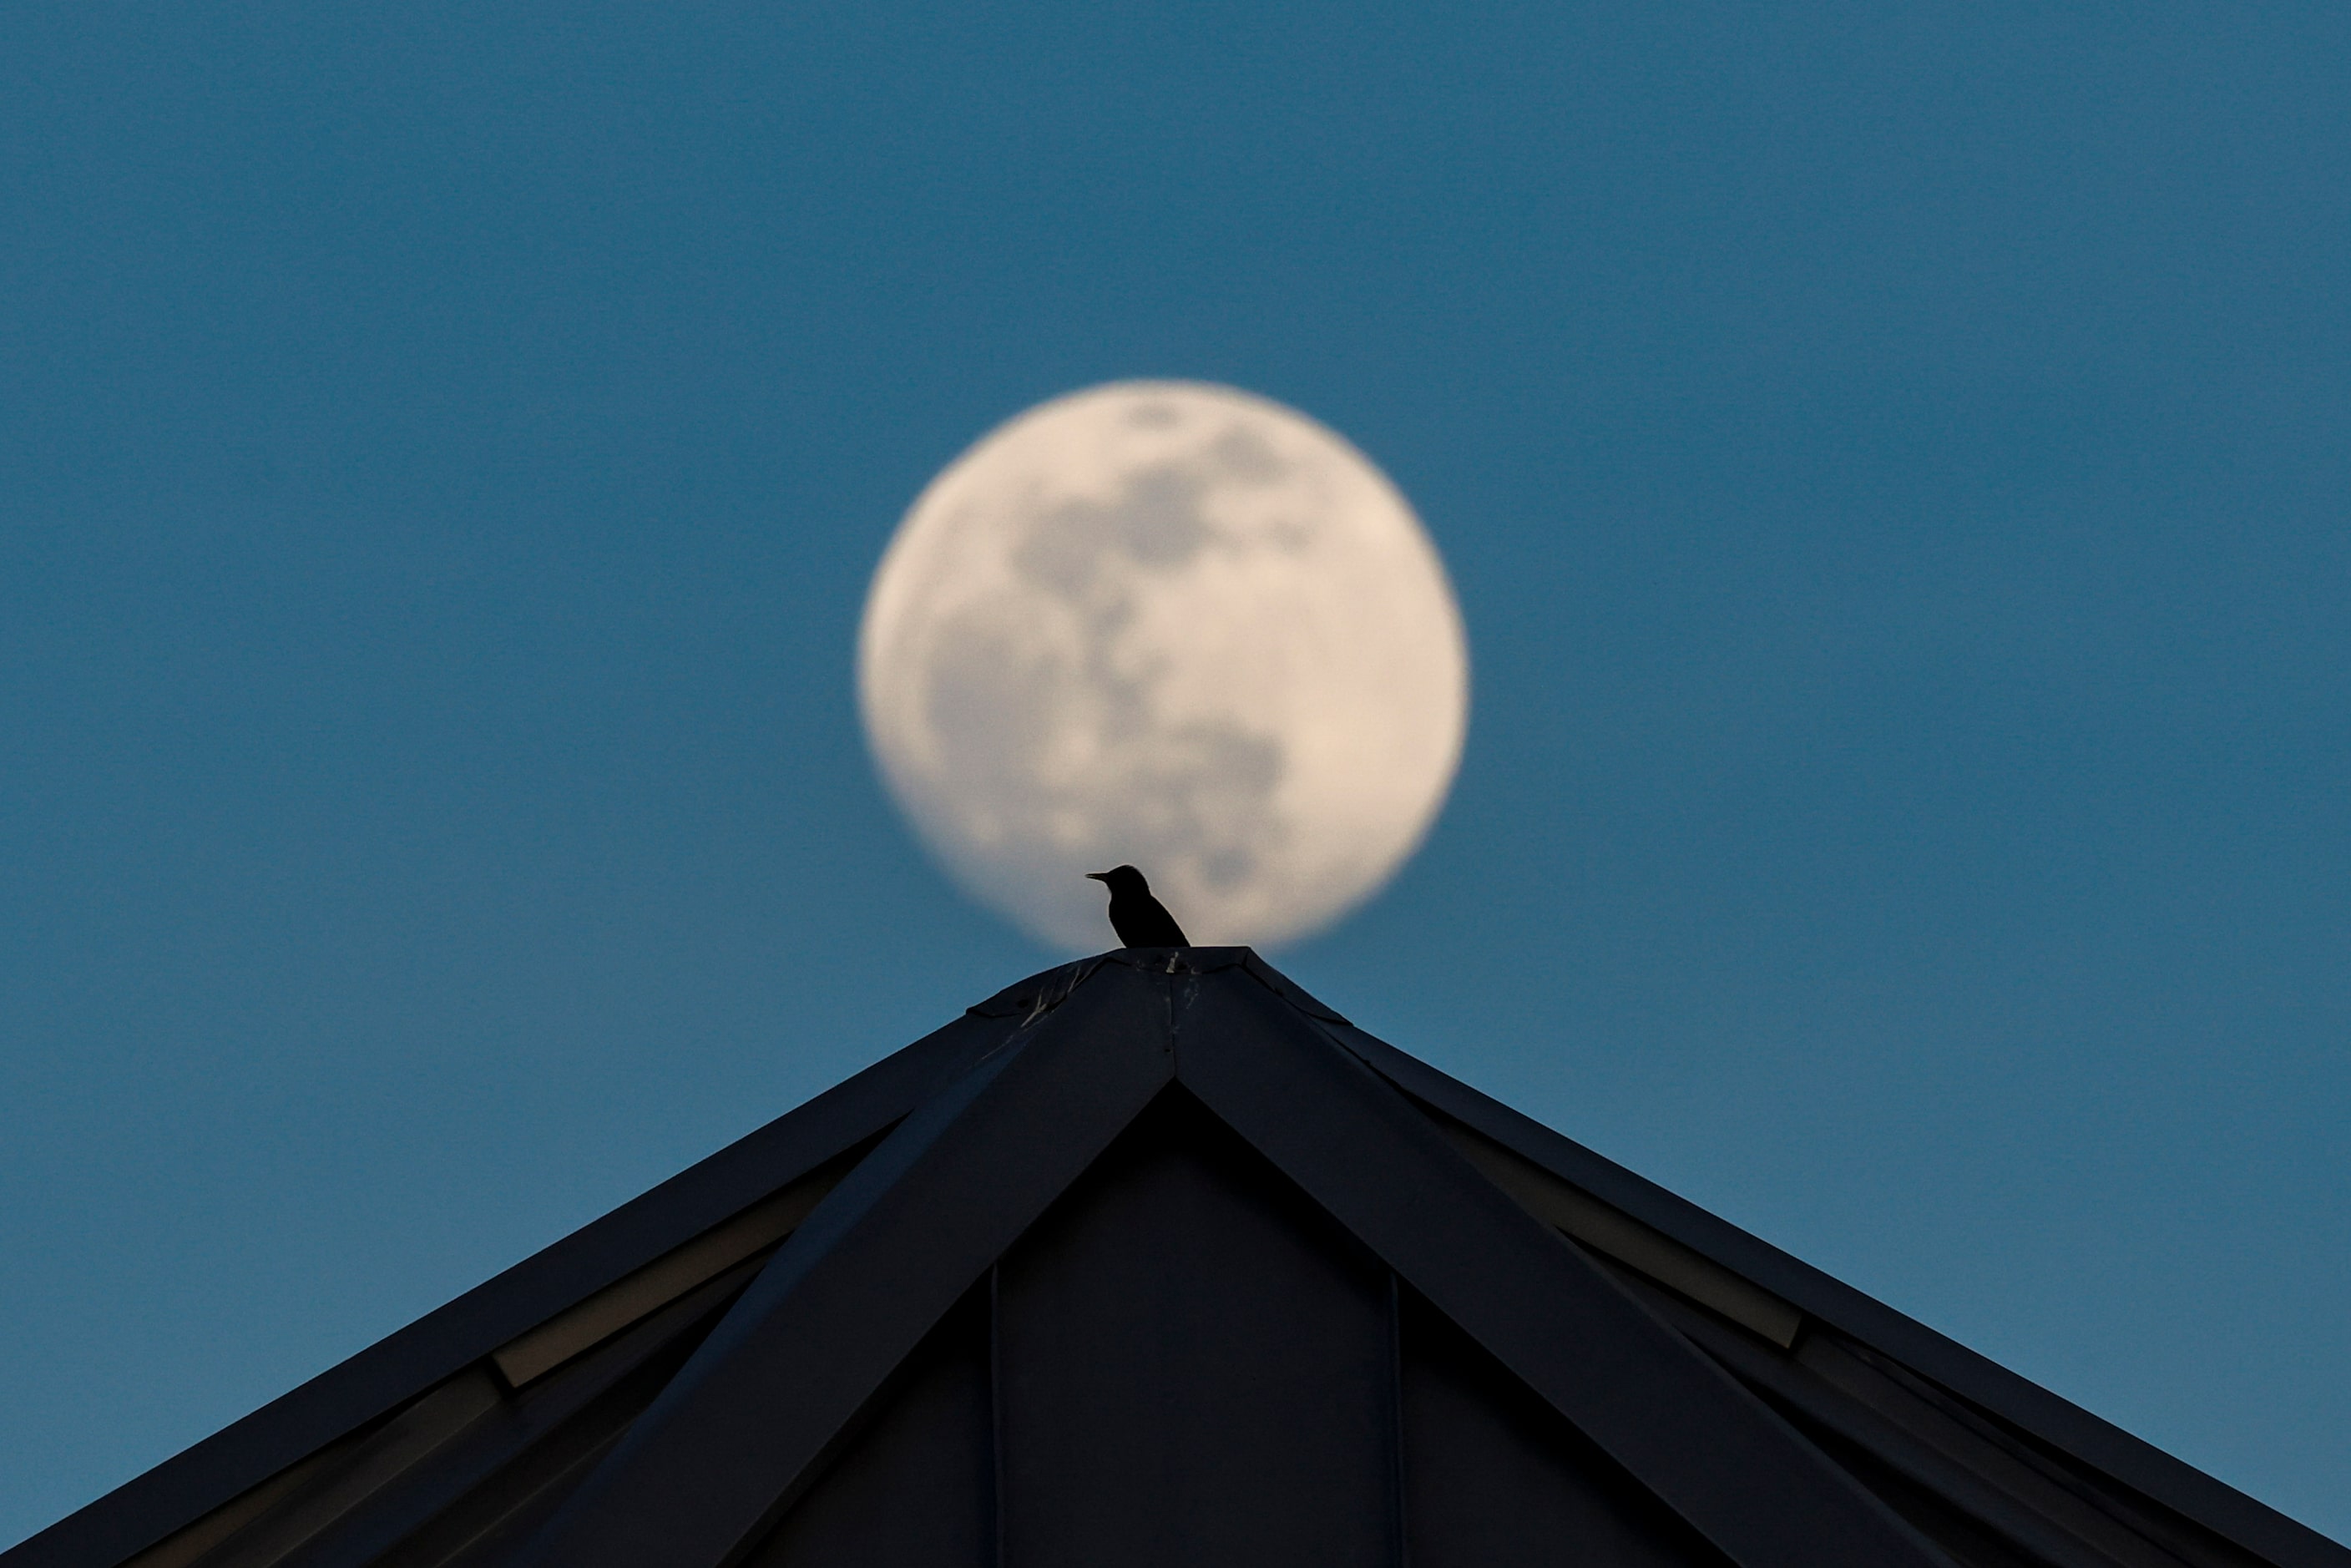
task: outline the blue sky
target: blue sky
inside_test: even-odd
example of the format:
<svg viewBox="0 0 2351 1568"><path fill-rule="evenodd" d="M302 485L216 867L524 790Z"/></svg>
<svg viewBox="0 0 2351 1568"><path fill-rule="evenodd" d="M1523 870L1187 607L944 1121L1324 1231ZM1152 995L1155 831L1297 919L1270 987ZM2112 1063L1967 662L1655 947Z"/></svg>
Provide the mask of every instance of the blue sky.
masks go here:
<svg viewBox="0 0 2351 1568"><path fill-rule="evenodd" d="M1048 960L932 870L873 782L852 709L852 635L867 577L904 505L968 441L1041 397L1119 376L1198 376L1280 397L1347 434L1413 497L1454 572L1472 645L1476 709L1455 798L1420 857L1364 913L1278 962L1372 1029L2327 1532L2351 1534L2351 14L2339 5L2106 5L748 6L20 5L0 16L0 1541L27 1533Z"/></svg>

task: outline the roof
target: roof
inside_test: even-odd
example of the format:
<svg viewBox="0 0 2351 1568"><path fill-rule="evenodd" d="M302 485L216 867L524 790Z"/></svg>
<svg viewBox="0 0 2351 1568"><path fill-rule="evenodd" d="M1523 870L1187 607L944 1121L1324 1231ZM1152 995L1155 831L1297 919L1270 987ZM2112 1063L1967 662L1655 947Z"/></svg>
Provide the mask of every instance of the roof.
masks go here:
<svg viewBox="0 0 2351 1568"><path fill-rule="evenodd" d="M1360 1030L1242 948L1122 950L1035 976L1 1555L0 1568L291 1568L962 1563L1683 1563L2351 1568L2345 1549Z"/></svg>

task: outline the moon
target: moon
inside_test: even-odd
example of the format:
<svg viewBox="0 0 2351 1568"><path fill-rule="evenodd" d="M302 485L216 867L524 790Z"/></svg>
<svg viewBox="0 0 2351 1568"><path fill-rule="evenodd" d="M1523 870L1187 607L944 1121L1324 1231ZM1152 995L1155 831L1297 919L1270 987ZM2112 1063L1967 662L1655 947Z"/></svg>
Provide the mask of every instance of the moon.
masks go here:
<svg viewBox="0 0 2351 1568"><path fill-rule="evenodd" d="M1381 887L1420 843L1451 787L1466 733L1469 676L1461 617L1437 551L1407 502L1373 463L1334 432L1287 406L1228 386L1137 380L1091 387L1035 406L979 440L931 481L904 518L875 572L861 626L857 674L862 722L883 778L921 836L966 890L1051 946L1087 952L1109 945L1101 889L1081 873L1133 862L1198 944L1277 945L1325 928Z"/></svg>

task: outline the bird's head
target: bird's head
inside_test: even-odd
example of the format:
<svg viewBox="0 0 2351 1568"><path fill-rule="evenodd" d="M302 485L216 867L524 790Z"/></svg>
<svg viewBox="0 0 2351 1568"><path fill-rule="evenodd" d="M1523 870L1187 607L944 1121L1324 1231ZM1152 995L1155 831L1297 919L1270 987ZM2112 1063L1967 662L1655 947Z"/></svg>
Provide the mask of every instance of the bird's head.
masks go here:
<svg viewBox="0 0 2351 1568"><path fill-rule="evenodd" d="M1089 879L1103 883L1113 894L1131 892L1147 894L1149 890L1147 881L1139 870L1131 864L1123 864L1106 872L1084 873Z"/></svg>

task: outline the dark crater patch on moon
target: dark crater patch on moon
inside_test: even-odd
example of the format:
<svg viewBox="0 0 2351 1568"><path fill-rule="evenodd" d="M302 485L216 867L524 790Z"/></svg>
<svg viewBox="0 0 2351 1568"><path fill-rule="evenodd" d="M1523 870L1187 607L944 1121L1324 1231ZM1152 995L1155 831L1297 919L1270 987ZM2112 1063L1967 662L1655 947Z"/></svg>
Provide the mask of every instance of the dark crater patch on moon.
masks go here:
<svg viewBox="0 0 2351 1568"><path fill-rule="evenodd" d="M1207 547L1213 534L1199 504L1207 486L1190 465L1168 464L1134 474L1112 501L1071 500L1039 517L1012 557L1015 569L1025 580L1071 602L1080 602L1113 575L1105 569L1120 559L1147 570L1171 570L1188 563Z"/></svg>
<svg viewBox="0 0 2351 1568"><path fill-rule="evenodd" d="M1132 474L1110 500L1071 500L1040 513L1010 554L1018 580L1068 607L1079 637L1074 657L1042 655L991 617L963 616L943 630L934 647L927 716L948 776L966 781L965 808L1000 834L1007 853L1074 819L1109 824L1100 853L1161 862L1188 858L1211 886L1245 884L1282 831L1272 803L1284 769L1284 747L1278 737L1217 720L1169 723L1154 703L1164 656L1128 642L1141 578L1178 571L1192 564L1217 538L1202 503L1218 482L1260 483L1286 466L1261 440L1236 428L1218 441L1213 458L1165 462ZM1091 715L1102 752L1083 780L1053 777L1056 732L1080 714Z"/></svg>

